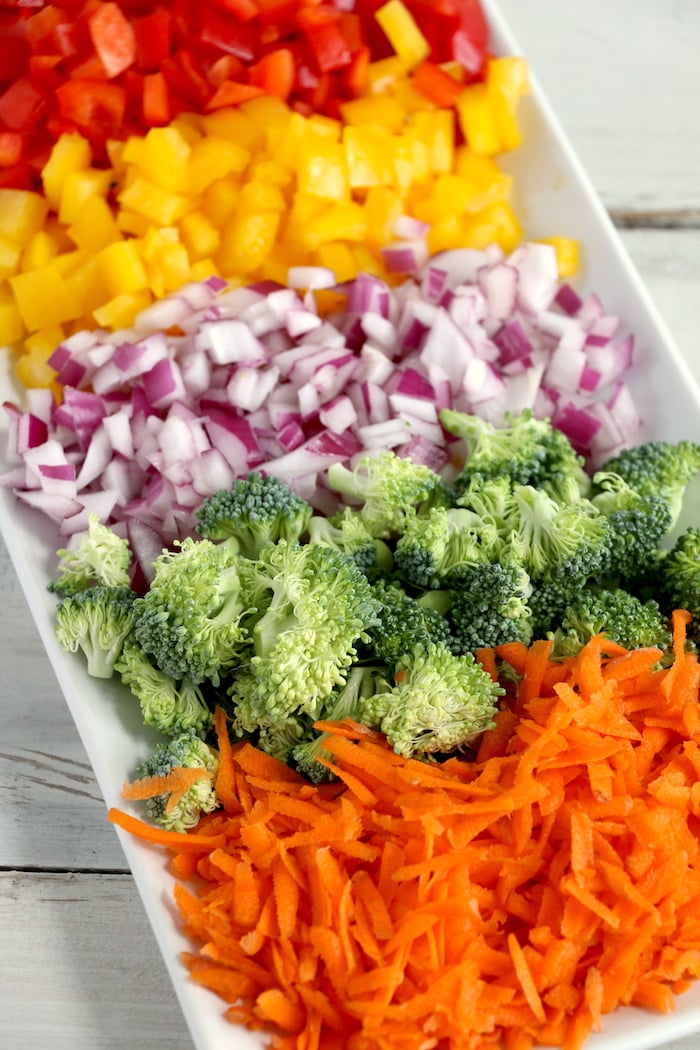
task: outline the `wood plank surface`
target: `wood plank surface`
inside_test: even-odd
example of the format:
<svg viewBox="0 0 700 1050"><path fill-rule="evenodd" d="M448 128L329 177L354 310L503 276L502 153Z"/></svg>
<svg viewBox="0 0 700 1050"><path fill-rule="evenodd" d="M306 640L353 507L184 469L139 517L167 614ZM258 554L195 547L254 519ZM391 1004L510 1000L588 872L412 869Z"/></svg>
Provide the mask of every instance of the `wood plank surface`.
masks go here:
<svg viewBox="0 0 700 1050"><path fill-rule="evenodd" d="M117 840L105 817L105 809L83 748L41 646L4 547L0 547L0 837L0 921L4 949L0 957L0 1047L31 1050L48 1044L52 1050L192 1050L192 1043ZM501 0L500 4L603 200L623 228L622 238L678 344L700 380L697 314L700 283L700 69L696 56L700 42L700 4L695 0L594 0L576 5L555 0ZM700 1035L668 1044L662 1050L700 1050Z"/></svg>

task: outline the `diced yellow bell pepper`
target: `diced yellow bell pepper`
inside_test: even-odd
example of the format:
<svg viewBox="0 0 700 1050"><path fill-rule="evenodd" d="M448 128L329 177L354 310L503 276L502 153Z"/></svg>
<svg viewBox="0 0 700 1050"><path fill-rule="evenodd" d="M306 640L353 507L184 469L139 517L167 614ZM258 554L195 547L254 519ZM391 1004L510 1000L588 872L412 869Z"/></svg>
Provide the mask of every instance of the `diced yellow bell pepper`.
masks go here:
<svg viewBox="0 0 700 1050"><path fill-rule="evenodd" d="M492 155L498 153L502 147L502 143L491 98L485 83L476 83L465 88L458 97L456 105L460 127L471 150L477 153Z"/></svg>
<svg viewBox="0 0 700 1050"><path fill-rule="evenodd" d="M314 254L313 264L328 268L333 271L339 283L353 279L357 272L357 265L355 257L348 245L342 242L329 242L320 246Z"/></svg>
<svg viewBox="0 0 700 1050"><path fill-rule="evenodd" d="M430 53L430 47L427 41L410 12L400 0L389 0L375 12L376 20L386 35L395 53L408 69L412 69L426 59Z"/></svg>
<svg viewBox="0 0 700 1050"><path fill-rule="evenodd" d="M192 147L190 154L186 182L183 188L191 196L199 195L216 180L244 171L250 160L250 152L237 143L223 137L211 137L200 138Z"/></svg>
<svg viewBox="0 0 700 1050"><path fill-rule="evenodd" d="M102 275L96 255L92 251L88 251L67 270L64 275L65 284L70 293L81 306L83 315L89 316L110 298L110 293Z"/></svg>
<svg viewBox="0 0 700 1050"><path fill-rule="evenodd" d="M90 168L92 161L92 153L88 141L77 132L62 134L53 145L49 158L42 170L42 184L47 201L54 210L58 211L62 192L67 176L72 173Z"/></svg>
<svg viewBox="0 0 700 1050"><path fill-rule="evenodd" d="M0 346L9 347L19 342L25 334L26 329L13 293L9 286L0 288Z"/></svg>
<svg viewBox="0 0 700 1050"><path fill-rule="evenodd" d="M25 272L47 265L58 253L58 245L46 230L42 229L33 234L27 243L22 253L20 263L20 269Z"/></svg>
<svg viewBox="0 0 700 1050"><path fill-rule="evenodd" d="M145 236L148 232L152 225L151 221L147 215L130 210L126 208L120 208L116 216L116 223L121 235L132 235L138 237Z"/></svg>
<svg viewBox="0 0 700 1050"><path fill-rule="evenodd" d="M66 226L78 221L86 204L95 197L106 198L112 184L114 173L110 170L88 169L69 173L66 177L61 192L58 214L59 222Z"/></svg>
<svg viewBox="0 0 700 1050"><path fill-rule="evenodd" d="M388 95L363 96L341 104L340 111L346 125L365 127L379 127L391 132L397 133L401 131L406 119L406 110L396 99Z"/></svg>
<svg viewBox="0 0 700 1050"><path fill-rule="evenodd" d="M465 235L465 219L463 215L453 214L443 217L433 222L428 230L427 239L428 249L431 255L444 251L468 246Z"/></svg>
<svg viewBox="0 0 700 1050"><path fill-rule="evenodd" d="M553 246L555 250L559 277L563 278L572 276L578 271L580 264L580 244L576 239L564 236L554 236L543 239L543 243Z"/></svg>
<svg viewBox="0 0 700 1050"><path fill-rule="evenodd" d="M384 129L373 127L350 127L345 128L343 140L349 184L354 189L394 185L397 177L395 164L396 138Z"/></svg>
<svg viewBox="0 0 700 1050"><path fill-rule="evenodd" d="M506 252L512 251L523 238L523 231L519 221L510 205L504 202L498 202L488 206L468 220L465 226L466 242L467 246L479 249L484 249L492 244L498 244Z"/></svg>
<svg viewBox="0 0 700 1050"><path fill-rule="evenodd" d="M430 190L428 195L414 204L412 210L414 216L424 222L433 223L452 214L460 215L467 211L471 202L478 193L476 185L470 180L458 175L450 173L441 175L433 182L429 184Z"/></svg>
<svg viewBox="0 0 700 1050"><path fill-rule="evenodd" d="M48 214L48 202L40 194L25 190L0 188L0 235L7 237L20 245L25 245L34 233L43 228Z"/></svg>
<svg viewBox="0 0 700 1050"><path fill-rule="evenodd" d="M237 215L227 224L222 232L222 240L221 247L215 258L222 272L246 275L252 274L262 266L274 245L280 220L280 214L277 210Z"/></svg>
<svg viewBox="0 0 700 1050"><path fill-rule="evenodd" d="M25 352L39 359L47 360L53 353L55 349L63 340L66 334L62 325L55 325L41 330L27 337L24 344L24 348Z"/></svg>
<svg viewBox="0 0 700 1050"><path fill-rule="evenodd" d="M144 137L133 136L128 139L122 158L125 163L135 165L146 181L165 191L175 193L185 190L187 183L189 160L192 147L183 134L176 126L151 128Z"/></svg>
<svg viewBox="0 0 700 1050"><path fill-rule="evenodd" d="M54 387L56 376L55 370L48 365L42 356L24 352L17 360L14 367L15 374L20 383L27 388L41 389Z"/></svg>
<svg viewBox="0 0 700 1050"><path fill-rule="evenodd" d="M431 111L426 110L413 114L408 135L409 140L419 141L423 143L427 151L429 169L431 173L451 172L454 162L454 150L455 136L454 117L452 111L436 109Z"/></svg>
<svg viewBox="0 0 700 1050"><path fill-rule="evenodd" d="M323 244L339 240L357 242L364 240L367 233L367 222L365 212L361 205L355 202L331 205L318 216L310 221L302 235L301 244L310 249L317 249Z"/></svg>
<svg viewBox="0 0 700 1050"><path fill-rule="evenodd" d="M242 187L236 202L236 212L241 215L251 211L255 212L276 211L281 213L286 210L287 202L281 190L273 184L257 180L249 180Z"/></svg>
<svg viewBox="0 0 700 1050"><path fill-rule="evenodd" d="M93 312L94 319L99 326L115 330L131 326L137 315L153 301L152 296L145 290L126 292L115 297Z"/></svg>
<svg viewBox="0 0 700 1050"><path fill-rule="evenodd" d="M178 224L181 238L191 260L201 260L216 253L220 244L220 234L218 229L203 211L193 211L184 216Z"/></svg>
<svg viewBox="0 0 700 1050"><path fill-rule="evenodd" d="M221 109L199 118L204 136L220 137L231 141L250 152L256 152L260 149L265 137L265 126L247 114L240 107L235 109Z"/></svg>
<svg viewBox="0 0 700 1050"><path fill-rule="evenodd" d="M169 226L185 215L192 206L192 200L185 195L168 191L140 175L134 175L127 183L118 195L119 206L145 216L160 226Z"/></svg>
<svg viewBox="0 0 700 1050"><path fill-rule="evenodd" d="M219 270L216 264L212 258L207 258L198 260L191 265L189 275L189 280L194 282L199 281L203 281L212 276L220 276Z"/></svg>
<svg viewBox="0 0 700 1050"><path fill-rule="evenodd" d="M367 72L367 90L370 95L381 95L392 90L393 85L399 80L405 77L406 71L406 66L398 56L394 55L386 58L377 60L369 64Z"/></svg>
<svg viewBox="0 0 700 1050"><path fill-rule="evenodd" d="M0 280L4 280L19 269L20 257L22 249L18 242L0 233Z"/></svg>
<svg viewBox="0 0 700 1050"><path fill-rule="evenodd" d="M94 197L86 202L81 212L69 227L67 231L72 241L77 247L90 252L97 252L102 248L116 241L121 239L122 235L113 211L107 202L101 197Z"/></svg>
<svg viewBox="0 0 700 1050"><path fill-rule="evenodd" d="M384 186L370 187L366 195L364 205L366 220L368 241L379 248L395 238L394 226L397 220L403 213L404 209L401 197L396 189Z"/></svg>
<svg viewBox="0 0 700 1050"><path fill-rule="evenodd" d="M148 280L147 273L136 242L132 240L124 240L109 245L102 249L96 256L101 276L105 283L111 298L115 298L125 293L131 293L143 290L148 287Z"/></svg>
<svg viewBox="0 0 700 1050"><path fill-rule="evenodd" d="M273 96L263 95L246 101L239 107L241 112L255 123L262 127L269 128L285 124L289 118L290 110L284 101Z"/></svg>
<svg viewBox="0 0 700 1050"><path fill-rule="evenodd" d="M201 200L201 211L214 225L221 228L235 212L242 184L236 179L229 178L216 180L203 192Z"/></svg>
<svg viewBox="0 0 700 1050"><path fill-rule="evenodd" d="M77 319L82 314L82 308L72 295L65 281L55 266L49 264L27 272L14 275L9 280L22 319L26 327L30 332Z"/></svg>
<svg viewBox="0 0 700 1050"><path fill-rule="evenodd" d="M297 187L299 194L312 195L330 201L343 201L348 199L349 193L348 176L344 149L341 143L314 134L307 134L302 141L297 163Z"/></svg>
<svg viewBox="0 0 700 1050"><path fill-rule="evenodd" d="M293 173L277 159L271 159L264 157L251 164L247 173L251 180L261 181L283 189L289 187L293 181Z"/></svg>
<svg viewBox="0 0 700 1050"><path fill-rule="evenodd" d="M151 229L139 243L139 250L148 274L148 286L156 298L162 298L168 293L175 290L186 282L189 276L190 262L185 246L179 241L179 231L175 228Z"/></svg>

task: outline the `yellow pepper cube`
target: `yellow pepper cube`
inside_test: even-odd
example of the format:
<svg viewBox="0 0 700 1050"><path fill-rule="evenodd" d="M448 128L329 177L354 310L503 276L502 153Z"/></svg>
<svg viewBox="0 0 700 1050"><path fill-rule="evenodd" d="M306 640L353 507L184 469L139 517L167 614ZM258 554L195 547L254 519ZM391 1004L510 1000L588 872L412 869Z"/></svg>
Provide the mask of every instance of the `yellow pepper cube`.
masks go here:
<svg viewBox="0 0 700 1050"><path fill-rule="evenodd" d="M341 122L333 118L316 113L309 115L307 126L309 133L318 135L322 138L330 139L337 142L341 139L343 127Z"/></svg>
<svg viewBox="0 0 700 1050"><path fill-rule="evenodd" d="M427 235L428 249L431 255L444 251L468 246L465 240L465 219L462 215L453 214L441 218L430 225Z"/></svg>
<svg viewBox="0 0 700 1050"><path fill-rule="evenodd" d="M367 72L367 93L373 95L382 95L390 91L397 80L404 78L407 71L405 64L397 55L377 60L369 64Z"/></svg>
<svg viewBox="0 0 700 1050"><path fill-rule="evenodd" d="M151 227L151 222L147 216L128 209L121 208L117 213L116 218L117 227L121 235L132 235L138 237L145 236Z"/></svg>
<svg viewBox="0 0 700 1050"><path fill-rule="evenodd" d="M28 241L22 253L20 263L20 269L26 272L47 265L58 253L58 246L55 241L46 230L38 230Z"/></svg>
<svg viewBox="0 0 700 1050"><path fill-rule="evenodd" d="M259 150L265 138L265 128L241 110L242 109L223 109L204 115L201 119L202 130L205 136L220 137L235 142L241 147L251 152Z"/></svg>
<svg viewBox="0 0 700 1050"><path fill-rule="evenodd" d="M220 244L220 234L218 229L203 211L193 211L184 216L178 225L181 239L185 246L191 260L200 260L215 254Z"/></svg>
<svg viewBox="0 0 700 1050"><path fill-rule="evenodd" d="M363 208L358 202L331 205L318 216L310 221L302 236L301 245L310 249L317 249L323 244L334 241L345 241L358 242L364 240L367 234L367 219Z"/></svg>
<svg viewBox="0 0 700 1050"><path fill-rule="evenodd" d="M395 137L382 129L371 127L345 127L343 142L349 182L352 189L367 188L374 186L390 186L396 183L396 171L394 161L396 149Z"/></svg>
<svg viewBox="0 0 700 1050"><path fill-rule="evenodd" d="M371 247L365 243L358 243L352 245L352 252L355 260L356 274L361 272L379 276L386 277L385 268L381 256L373 251Z"/></svg>
<svg viewBox="0 0 700 1050"><path fill-rule="evenodd" d="M430 184L430 191L427 196L415 203L412 210L415 217L425 222L432 223L453 214L458 215L462 214L468 210L472 201L478 192L476 185L471 181L459 175L451 174L441 175Z"/></svg>
<svg viewBox="0 0 700 1050"><path fill-rule="evenodd" d="M275 210L256 213L239 214L230 221L223 230L221 247L215 258L222 273L227 274L247 275L256 272L263 264L274 246L280 221L280 213Z"/></svg>
<svg viewBox="0 0 700 1050"><path fill-rule="evenodd" d="M291 112L288 118L284 123L275 125L264 130L264 144L255 154L257 159L272 158L284 167L291 171L296 172L301 147L309 133L309 122L303 115L297 112Z"/></svg>
<svg viewBox="0 0 700 1050"><path fill-rule="evenodd" d="M151 128L137 145L130 139L124 154L124 161L134 163L147 181L164 190L175 193L184 189L187 182L189 160L192 147L180 130L173 126Z"/></svg>
<svg viewBox="0 0 700 1050"><path fill-rule="evenodd" d="M48 203L40 194L25 190L0 188L0 235L7 237L20 245L25 245L34 233L43 228L48 212Z"/></svg>
<svg viewBox="0 0 700 1050"><path fill-rule="evenodd" d="M42 356L27 352L22 354L15 363L14 371L17 378L24 387L40 389L52 387L56 378L56 372L46 362Z"/></svg>
<svg viewBox="0 0 700 1050"><path fill-rule="evenodd" d="M7 236L0 234L0 280L4 280L19 269L20 259L22 250L20 244Z"/></svg>
<svg viewBox="0 0 700 1050"><path fill-rule="evenodd" d="M62 342L65 337L65 333L64 328L60 325L56 325L43 329L28 336L24 342L24 348L25 352L39 359L47 360L53 353L57 346Z"/></svg>
<svg viewBox="0 0 700 1050"><path fill-rule="evenodd" d="M301 246L302 239L309 223L322 214L328 208L328 203L321 198L298 193L294 197L290 208L284 220L282 239L286 247L295 250L304 250Z"/></svg>
<svg viewBox="0 0 700 1050"><path fill-rule="evenodd" d="M577 240L569 237L557 235L542 239L543 243L551 245L555 249L559 278L570 277L578 271L580 263L580 245Z"/></svg>
<svg viewBox="0 0 700 1050"><path fill-rule="evenodd" d="M129 179L117 198L121 207L141 214L160 226L170 226L191 209L192 203L189 197L166 190L140 175L136 175Z"/></svg>
<svg viewBox="0 0 700 1050"><path fill-rule="evenodd" d="M9 347L19 342L25 334L26 328L21 316L16 300L9 286L0 287L0 346Z"/></svg>
<svg viewBox="0 0 700 1050"><path fill-rule="evenodd" d="M42 184L46 198L53 209L58 212L63 187L67 176L72 173L90 168L92 161L92 155L89 143L83 136L77 133L63 133L53 145L49 158L42 170Z"/></svg>
<svg viewBox="0 0 700 1050"><path fill-rule="evenodd" d="M50 264L28 272L15 275L9 278L9 283L14 294L21 317L27 329L33 331L54 325L77 319L82 313L82 304L75 298L65 280L54 266Z"/></svg>
<svg viewBox="0 0 700 1050"><path fill-rule="evenodd" d="M394 230L396 221L404 212L402 200L398 192L393 188L381 186L369 188L364 203L368 240L373 244L381 247L394 238L395 234Z"/></svg>
<svg viewBox="0 0 700 1050"><path fill-rule="evenodd" d="M77 247L90 252L98 252L101 248L121 239L122 235L114 213L112 209L103 197L94 197L86 202L80 214L72 224L68 226L67 232L71 240Z"/></svg>
<svg viewBox="0 0 700 1050"><path fill-rule="evenodd" d="M401 61L410 69L418 65L430 55L430 47L410 12L400 0L389 0L375 12L376 20L386 35L394 51Z"/></svg>
<svg viewBox="0 0 700 1050"><path fill-rule="evenodd" d="M188 279L190 263L186 248L179 240L179 231L173 227L163 229L152 229L139 245L140 253L147 270L149 286L156 298L161 298L167 293L183 285Z"/></svg>
<svg viewBox="0 0 700 1050"><path fill-rule="evenodd" d="M191 195L199 195L215 181L244 171L250 160L250 151L228 138L211 136L198 139L190 151L186 187L187 192Z"/></svg>
<svg viewBox="0 0 700 1050"><path fill-rule="evenodd" d="M498 153L503 148L493 103L486 84L480 83L465 88L458 97L456 105L460 126L466 141L470 148L477 153L491 155Z"/></svg>
<svg viewBox="0 0 700 1050"><path fill-rule="evenodd" d="M338 283L340 283L354 279L357 274L357 264L353 252L347 244L340 242L329 242L320 246L314 254L313 264L332 270Z"/></svg>
<svg viewBox="0 0 700 1050"><path fill-rule="evenodd" d="M293 175L291 171L277 159L270 159L264 156L255 162L249 167L248 174L252 180L258 180L283 189L290 186L293 180Z"/></svg>
<svg viewBox="0 0 700 1050"><path fill-rule="evenodd" d="M215 275L219 275L219 269L212 258L205 258L197 261L191 265L188 280L191 281L204 281L209 277Z"/></svg>
<svg viewBox="0 0 700 1050"><path fill-rule="evenodd" d="M502 201L488 206L467 222L465 226L465 242L466 246L480 249L484 249L492 244L498 244L506 252L512 251L523 238L523 231L518 219L510 205Z"/></svg>
<svg viewBox="0 0 700 1050"><path fill-rule="evenodd" d="M255 179L251 179L243 184L237 199L236 210L238 214L244 214L249 211L257 212L276 211L282 213L287 209L287 201L278 186Z"/></svg>
<svg viewBox="0 0 700 1050"><path fill-rule="evenodd" d="M145 267L136 242L132 240L123 240L104 247L96 256L100 273L112 298L119 296L124 293L137 292L148 288L148 279Z"/></svg>
<svg viewBox="0 0 700 1050"><path fill-rule="evenodd" d="M239 108L241 112L255 123L266 128L282 125L289 119L291 110L283 100L273 96L263 95L242 103Z"/></svg>
<svg viewBox="0 0 700 1050"><path fill-rule="evenodd" d="M237 203L242 183L232 178L218 180L206 189L202 196L201 203L201 210L212 223L218 227L222 226L236 211Z"/></svg>
<svg viewBox="0 0 700 1050"><path fill-rule="evenodd" d="M349 195L348 176L344 149L342 144L314 134L307 134L302 141L298 161L297 187L299 192L305 195L311 195L332 201L342 201L347 199Z"/></svg>
<svg viewBox="0 0 700 1050"><path fill-rule="evenodd" d="M412 114L410 130L408 137L423 143L427 151L429 168L431 173L451 172L454 164L455 142L455 131L454 116L451 110L436 109L431 111L426 110Z"/></svg>
<svg viewBox="0 0 700 1050"><path fill-rule="evenodd" d="M513 109L518 100L529 91L529 78L527 60L520 56L505 56L490 59L488 63L486 81L489 87L501 91Z"/></svg>
<svg viewBox="0 0 700 1050"><path fill-rule="evenodd" d="M75 263L64 275L65 282L71 293L81 304L84 315L92 315L94 311L110 299L110 293L102 275L96 255L89 252Z"/></svg>
<svg viewBox="0 0 700 1050"><path fill-rule="evenodd" d="M394 133L398 132L402 129L406 119L406 112L403 106L394 98L388 95L380 96L373 96L369 95L354 99L348 102L341 104L340 109L345 124L358 127L379 127Z"/></svg>
<svg viewBox="0 0 700 1050"><path fill-rule="evenodd" d="M89 169L76 172L72 172L67 175L62 188L58 212L59 221L64 225L69 225L78 221L87 203L96 197L105 199L111 189L114 174L111 170Z"/></svg>
<svg viewBox="0 0 700 1050"><path fill-rule="evenodd" d="M126 292L115 297L93 312L93 317L100 327L116 330L131 326L134 320L139 313L152 303L153 299L149 292L145 290Z"/></svg>

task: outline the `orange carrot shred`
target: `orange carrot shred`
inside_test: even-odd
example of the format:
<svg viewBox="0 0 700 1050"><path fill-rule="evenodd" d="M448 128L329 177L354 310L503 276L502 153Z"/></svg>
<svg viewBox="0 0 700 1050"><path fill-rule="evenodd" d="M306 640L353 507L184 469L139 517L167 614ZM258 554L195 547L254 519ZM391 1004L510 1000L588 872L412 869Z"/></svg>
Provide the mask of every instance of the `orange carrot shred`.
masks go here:
<svg viewBox="0 0 700 1050"><path fill-rule="evenodd" d="M535 1044L581 1050L591 1031L605 1028L605 1015L624 1003L664 1012L700 973L700 921L695 903L700 897L700 667L696 653L686 651L687 615L677 611L673 618L673 663L662 667L657 649L628 651L598 635L575 657L553 661L551 642L512 643L479 654L492 675L508 664L507 700L474 754L426 764L393 753L381 735L349 720L319 723L335 782L316 786L248 743L231 747L222 710L214 715L220 757L216 785L223 808L202 817L196 830L185 835L157 829L115 809L109 818L126 830L172 850L176 904L193 949L182 958L193 979L222 997L229 1021L267 1032L278 1050L419 1050L441 1046L530 1050ZM163 790L161 782L133 790Z"/></svg>

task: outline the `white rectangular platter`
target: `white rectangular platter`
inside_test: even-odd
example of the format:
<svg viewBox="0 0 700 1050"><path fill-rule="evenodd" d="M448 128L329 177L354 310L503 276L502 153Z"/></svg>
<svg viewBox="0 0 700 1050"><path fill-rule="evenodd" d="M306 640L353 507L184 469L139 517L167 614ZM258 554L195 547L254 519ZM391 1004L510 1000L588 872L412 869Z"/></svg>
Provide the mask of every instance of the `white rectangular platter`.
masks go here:
<svg viewBox="0 0 700 1050"><path fill-rule="evenodd" d="M537 83L535 69L532 93L522 102L521 115L525 145L504 163L516 177L516 208L525 223L527 236L534 238L560 232L582 240L584 265L576 286L583 292L594 289L603 297L606 310L620 314L636 336L637 360L632 386L646 427L640 437L689 438L700 440L700 394L688 368L655 309ZM149 753L152 743L129 696L115 685L97 683L88 678L80 661L61 652L53 636L54 597L45 591L57 539L51 526L26 508L18 506L7 491L0 492L0 528L25 592L26 599L107 804L120 806L119 789L139 758ZM177 959L180 951L189 946L179 933L171 901L172 884L161 852L118 833L197 1050L243 1050L263 1046L261 1038L231 1026L221 1018L222 1003L210 994L189 982ZM700 984L678 1000L678 1008L672 1016L659 1016L626 1009L606 1018L603 1032L590 1038L590 1050L642 1050L700 1031ZM498 53L522 53L494 3L483 1L493 29L493 50ZM3 355L0 389L3 398L21 396L12 386L7 357Z"/></svg>

